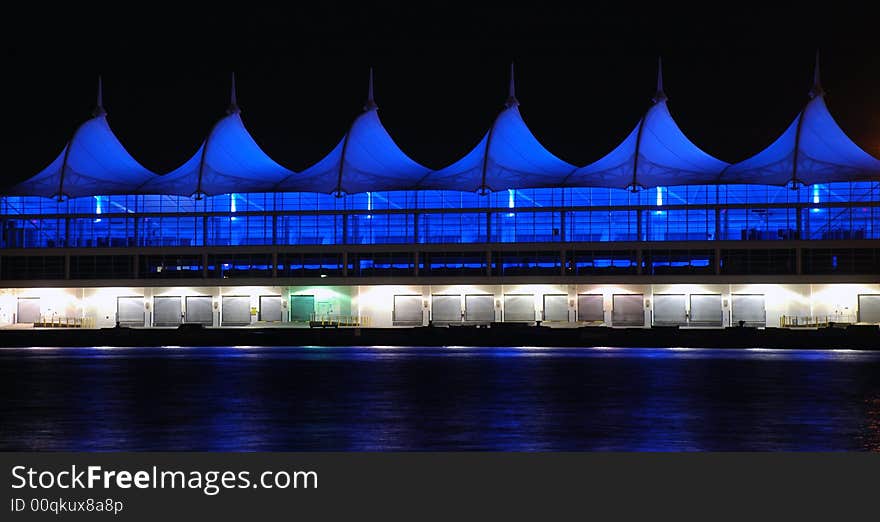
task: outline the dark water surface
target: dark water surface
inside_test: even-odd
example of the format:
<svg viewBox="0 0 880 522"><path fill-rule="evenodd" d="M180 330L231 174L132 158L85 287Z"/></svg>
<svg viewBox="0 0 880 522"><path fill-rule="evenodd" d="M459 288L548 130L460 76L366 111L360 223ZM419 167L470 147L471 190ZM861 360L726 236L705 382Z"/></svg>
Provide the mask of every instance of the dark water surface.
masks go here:
<svg viewBox="0 0 880 522"><path fill-rule="evenodd" d="M880 450L880 353L841 351L561 348L433 348L405 347L289 348L267 347L169 348L0 349L0 450L664 450Z"/></svg>

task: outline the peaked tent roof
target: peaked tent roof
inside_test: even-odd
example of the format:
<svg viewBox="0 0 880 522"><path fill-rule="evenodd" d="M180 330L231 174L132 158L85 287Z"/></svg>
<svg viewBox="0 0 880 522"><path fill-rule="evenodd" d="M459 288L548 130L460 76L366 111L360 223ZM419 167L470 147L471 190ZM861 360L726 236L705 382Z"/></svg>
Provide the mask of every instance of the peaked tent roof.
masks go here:
<svg viewBox="0 0 880 522"><path fill-rule="evenodd" d="M363 112L353 122L348 132L330 153L318 162L300 173L290 175L277 185L276 190L345 194L374 191L412 190L430 170L411 159L398 147L381 123L373 96L372 68L370 74L368 96Z"/></svg>
<svg viewBox="0 0 880 522"><path fill-rule="evenodd" d="M662 63L658 63L658 75L657 90L652 105L630 134L611 152L597 161L574 172L564 183L568 186L626 188L708 183L714 183L720 173L728 164L711 156L700 149L687 138L672 118L667 106L667 98L663 90Z"/></svg>
<svg viewBox="0 0 880 522"><path fill-rule="evenodd" d="M99 77L98 86L97 105L92 118L80 125L64 148L51 164L39 173L5 191L6 195L70 198L99 195L137 194L139 187L157 176L140 164L128 153L109 127L102 101L102 83Z"/></svg>
<svg viewBox="0 0 880 522"><path fill-rule="evenodd" d="M563 180L574 171L576 167L561 160L543 147L524 122L519 111L515 91L513 63L511 65L509 95L505 106L476 147L458 161L447 167L431 173L419 185L419 189L438 189L472 191L498 191L513 188L534 188L560 186Z"/></svg>
<svg viewBox="0 0 880 522"><path fill-rule="evenodd" d="M230 105L226 116L216 123L196 153L180 167L169 173L155 178L141 188L141 192L155 194L193 196L226 194L236 192L272 192L279 180L294 173L281 166L264 153L245 128L240 116L240 110L236 102L235 79L233 74Z"/></svg>
<svg viewBox="0 0 880 522"><path fill-rule="evenodd" d="M880 179L880 161L864 151L849 138L837 124L828 110L824 100L824 91L820 85L818 53L813 86L810 92L811 99L780 137L765 149L752 157L728 167L719 178L720 183L734 183L784 185L795 182L807 185L818 183L845 181L863 181Z"/></svg>

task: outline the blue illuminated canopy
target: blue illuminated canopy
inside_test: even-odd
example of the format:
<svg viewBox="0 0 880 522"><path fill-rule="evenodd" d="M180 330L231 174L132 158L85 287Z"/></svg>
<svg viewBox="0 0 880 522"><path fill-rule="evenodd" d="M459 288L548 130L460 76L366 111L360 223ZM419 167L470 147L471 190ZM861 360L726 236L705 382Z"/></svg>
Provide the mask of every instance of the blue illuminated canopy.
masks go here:
<svg viewBox="0 0 880 522"><path fill-rule="evenodd" d="M488 192L509 189L556 187L562 186L563 180L577 168L561 160L544 148L527 127L520 114L515 93L514 72L511 64L509 95L505 107L497 117L489 130L471 151L455 163L443 169L433 172L419 184L419 189L439 189Z"/></svg>
<svg viewBox="0 0 880 522"><path fill-rule="evenodd" d="M845 135L828 110L819 80L818 55L811 100L777 140L758 154L732 165L711 156L692 143L671 117L663 87L662 68L658 68L657 91L653 103L635 127L614 150L587 166L577 168L550 153L529 130L519 111L511 65L510 94L504 108L474 148L448 167L433 171L412 160L397 145L381 123L373 96L372 69L365 110L355 118L345 135L325 157L302 172L296 173L278 164L262 150L244 126L236 100L234 75L230 107L226 116L217 122L197 151L184 165L160 177L148 170L130 156L109 127L102 104L100 80L95 115L79 127L58 156L41 172L3 192L4 196L34 196L59 199L91 196L152 194L200 197L236 193L309 192L341 195L358 193L412 190L444 190L482 193L514 189L583 187L626 188L711 184L808 185L835 182L880 181L880 160L868 154Z"/></svg>
<svg viewBox="0 0 880 522"><path fill-rule="evenodd" d="M300 173L290 175L277 185L276 190L288 192L311 192L344 194L377 191L411 190L428 174L429 169L413 161L399 148L381 123L373 95L373 81L371 68L367 101L363 112L353 122L348 132L330 153L317 163Z"/></svg>
<svg viewBox="0 0 880 522"><path fill-rule="evenodd" d="M842 181L867 181L880 179L880 161L866 153L848 137L834 120L824 101L824 91L820 85L818 54L813 87L810 92L811 99L780 137L764 150L754 156L727 168L718 180L722 183L745 183L749 184L786 185L790 183L812 184Z"/></svg>
<svg viewBox="0 0 880 522"><path fill-rule="evenodd" d="M142 188L141 192L153 194L194 196L226 194L236 192L271 192L280 180L294 173L281 166L265 154L244 126L236 100L234 79L233 75L231 101L227 116L218 121L196 153L180 167L169 173L153 179Z"/></svg>
<svg viewBox="0 0 880 522"><path fill-rule="evenodd" d="M74 133L71 139L51 164L39 173L5 191L5 195L38 196L61 199L97 195L135 194L143 184L157 176L140 164L128 153L109 127L102 101L102 85L99 77L97 104L93 117L82 124Z"/></svg>
<svg viewBox="0 0 880 522"><path fill-rule="evenodd" d="M668 111L667 98L663 90L662 66L658 70L657 90L652 105L644 116L621 144L601 159L574 172L565 182L565 186L621 188L648 188L661 186L715 183L720 172L729 164L709 155L694 145L680 129Z"/></svg>

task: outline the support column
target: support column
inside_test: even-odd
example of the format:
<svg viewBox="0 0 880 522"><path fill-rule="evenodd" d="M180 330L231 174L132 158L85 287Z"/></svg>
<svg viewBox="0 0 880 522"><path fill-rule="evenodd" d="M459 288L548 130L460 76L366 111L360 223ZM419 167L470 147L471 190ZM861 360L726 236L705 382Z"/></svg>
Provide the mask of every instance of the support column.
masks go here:
<svg viewBox="0 0 880 522"><path fill-rule="evenodd" d="M803 272L803 252L802 248L798 247L795 249L796 261L796 274L800 276Z"/></svg>
<svg viewBox="0 0 880 522"><path fill-rule="evenodd" d="M643 210L637 210L636 213L637 221L636 226L637 224L637 233L636 237L638 241L643 241L642 230L642 216Z"/></svg>
<svg viewBox="0 0 880 522"><path fill-rule="evenodd" d="M342 255L342 273L343 277L347 277L348 275L348 252L343 252Z"/></svg>
<svg viewBox="0 0 880 522"><path fill-rule="evenodd" d="M568 213L565 211L560 211L560 236L559 241L563 242L567 242L567 233L566 235L567 227L566 222Z"/></svg>
<svg viewBox="0 0 880 522"><path fill-rule="evenodd" d="M414 244L419 244L419 219L420 213L414 213L413 216L413 236L412 234Z"/></svg>
<svg viewBox="0 0 880 522"><path fill-rule="evenodd" d="M561 263L560 268L560 274L561 276L565 276L567 274L566 269L566 249L565 251L564 249L560 251L560 259Z"/></svg>
<svg viewBox="0 0 880 522"><path fill-rule="evenodd" d="M419 262L420 256L418 251L417 251L413 253L414 267L414 276L418 277L419 275Z"/></svg>
<svg viewBox="0 0 880 522"><path fill-rule="evenodd" d="M146 287L143 292L144 296L145 310L145 318L144 327L153 327L153 314L154 310L153 307L154 303L153 294L153 287Z"/></svg>
<svg viewBox="0 0 880 522"><path fill-rule="evenodd" d="M714 251L714 275L721 275L721 248L715 248Z"/></svg>
<svg viewBox="0 0 880 522"><path fill-rule="evenodd" d="M277 273L278 255L277 251L273 251L271 255L272 271L271 271L273 280L277 278Z"/></svg>
<svg viewBox="0 0 880 522"><path fill-rule="evenodd" d="M139 231L140 219L136 216L133 220L133 245L129 245L127 246L139 247Z"/></svg>
<svg viewBox="0 0 880 522"><path fill-rule="evenodd" d="M342 233L341 244L348 244L348 229L349 215L345 214L342 214Z"/></svg>
<svg viewBox="0 0 880 522"><path fill-rule="evenodd" d="M223 293L222 291L222 287L216 287L211 290L212 302L212 327L221 327L221 317L222 297Z"/></svg>
<svg viewBox="0 0 880 522"><path fill-rule="evenodd" d="M637 275L642 275L643 273L643 251L640 247L636 252Z"/></svg>
<svg viewBox="0 0 880 522"><path fill-rule="evenodd" d="M487 212L486 215L486 243L492 242L492 212Z"/></svg>

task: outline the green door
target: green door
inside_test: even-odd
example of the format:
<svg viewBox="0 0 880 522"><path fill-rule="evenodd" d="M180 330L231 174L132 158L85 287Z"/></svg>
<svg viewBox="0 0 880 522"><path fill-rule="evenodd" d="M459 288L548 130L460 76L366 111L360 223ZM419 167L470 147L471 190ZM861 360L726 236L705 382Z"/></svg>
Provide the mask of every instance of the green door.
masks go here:
<svg viewBox="0 0 880 522"><path fill-rule="evenodd" d="M312 295L290 295L290 322L308 322L315 312L315 297Z"/></svg>

